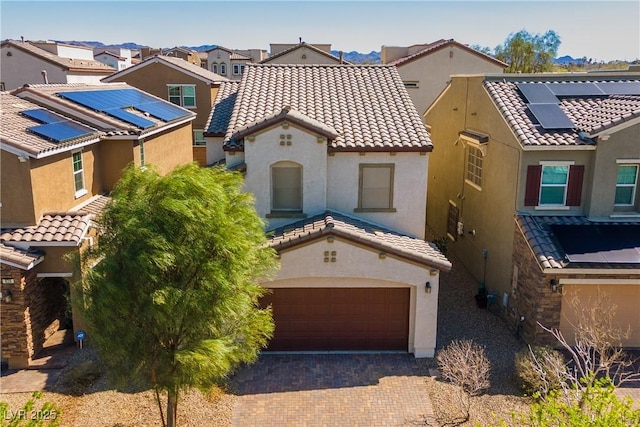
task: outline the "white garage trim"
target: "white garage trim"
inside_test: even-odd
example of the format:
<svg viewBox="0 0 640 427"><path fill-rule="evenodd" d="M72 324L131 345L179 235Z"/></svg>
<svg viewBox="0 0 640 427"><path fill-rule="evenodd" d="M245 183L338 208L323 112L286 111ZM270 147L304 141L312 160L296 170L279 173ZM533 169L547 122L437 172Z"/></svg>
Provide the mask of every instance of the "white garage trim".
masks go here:
<svg viewBox="0 0 640 427"><path fill-rule="evenodd" d="M640 278L636 279L615 279L607 278L599 279L595 278L587 279L582 279L562 278L558 281L561 285L565 284L570 285L631 285L640 285Z"/></svg>

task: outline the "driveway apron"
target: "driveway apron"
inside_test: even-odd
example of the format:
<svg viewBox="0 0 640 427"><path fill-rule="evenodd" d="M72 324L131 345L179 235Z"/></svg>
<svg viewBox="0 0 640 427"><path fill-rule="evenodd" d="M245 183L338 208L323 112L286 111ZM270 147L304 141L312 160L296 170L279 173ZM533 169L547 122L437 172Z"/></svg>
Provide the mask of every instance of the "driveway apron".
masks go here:
<svg viewBox="0 0 640 427"><path fill-rule="evenodd" d="M233 414L233 426L387 426L416 425L426 415L433 414L426 386L426 379L421 373L412 354L266 354L262 355L254 365L244 367L235 374L230 383L231 391L238 395Z"/></svg>

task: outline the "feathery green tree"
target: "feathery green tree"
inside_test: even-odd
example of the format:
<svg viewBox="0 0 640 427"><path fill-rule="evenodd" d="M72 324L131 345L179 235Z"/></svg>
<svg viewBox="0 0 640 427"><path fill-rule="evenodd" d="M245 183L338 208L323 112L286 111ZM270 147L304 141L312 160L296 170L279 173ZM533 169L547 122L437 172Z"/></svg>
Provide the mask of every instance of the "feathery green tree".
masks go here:
<svg viewBox="0 0 640 427"><path fill-rule="evenodd" d="M517 32L509 35L503 44L495 47L495 57L500 60L509 64L505 72L510 73L522 72L523 73L536 73L553 71L553 61L556 55L561 42L558 34L554 30L549 30L543 34L532 34L523 29Z"/></svg>
<svg viewBox="0 0 640 427"><path fill-rule="evenodd" d="M254 361L273 333L271 309L259 309L258 300L265 290L256 281L269 277L278 268L274 252L267 247L262 221L255 212L252 197L242 191L242 175L219 168L201 168L194 164L179 167L162 177L152 168L142 169L129 167L112 193L112 199L98 220L101 230L98 247L88 257L96 263L84 277L84 316L87 322L90 338L98 350L116 384L132 384L151 385L155 391L163 426L175 427L179 393L190 388L208 389L240 363ZM167 392L166 421L160 398L163 392Z"/></svg>

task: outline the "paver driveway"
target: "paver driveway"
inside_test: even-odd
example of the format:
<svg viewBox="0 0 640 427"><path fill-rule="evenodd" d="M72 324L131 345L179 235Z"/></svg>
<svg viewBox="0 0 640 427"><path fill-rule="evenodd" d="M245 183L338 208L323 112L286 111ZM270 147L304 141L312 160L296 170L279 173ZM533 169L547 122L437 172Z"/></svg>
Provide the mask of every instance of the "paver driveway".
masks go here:
<svg viewBox="0 0 640 427"><path fill-rule="evenodd" d="M238 395L233 414L233 426L383 426L414 425L426 414L432 414L431 404L427 394L426 379L420 372L412 354L263 354L256 364L241 369L231 380L231 391Z"/></svg>

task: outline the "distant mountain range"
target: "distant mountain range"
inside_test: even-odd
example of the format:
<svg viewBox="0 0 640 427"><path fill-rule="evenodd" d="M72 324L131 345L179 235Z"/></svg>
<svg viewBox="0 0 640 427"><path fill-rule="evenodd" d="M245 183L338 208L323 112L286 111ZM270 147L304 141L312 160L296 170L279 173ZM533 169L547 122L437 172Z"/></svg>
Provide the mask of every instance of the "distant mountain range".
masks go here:
<svg viewBox="0 0 640 427"><path fill-rule="evenodd" d="M353 63L368 63L373 64L380 63L380 52L374 51L367 53L362 53L355 51L348 52L343 52L343 60ZM73 45L94 47L120 47L120 48L136 50L146 46L131 42L124 43L113 45L106 45L98 41L59 41L57 42ZM567 55L554 59L555 64L567 65L572 64L582 64L582 58L574 58L568 55ZM216 47L218 45L212 44L211 45L185 46L196 51L205 51ZM339 51L333 50L330 52L335 56L339 56Z"/></svg>

